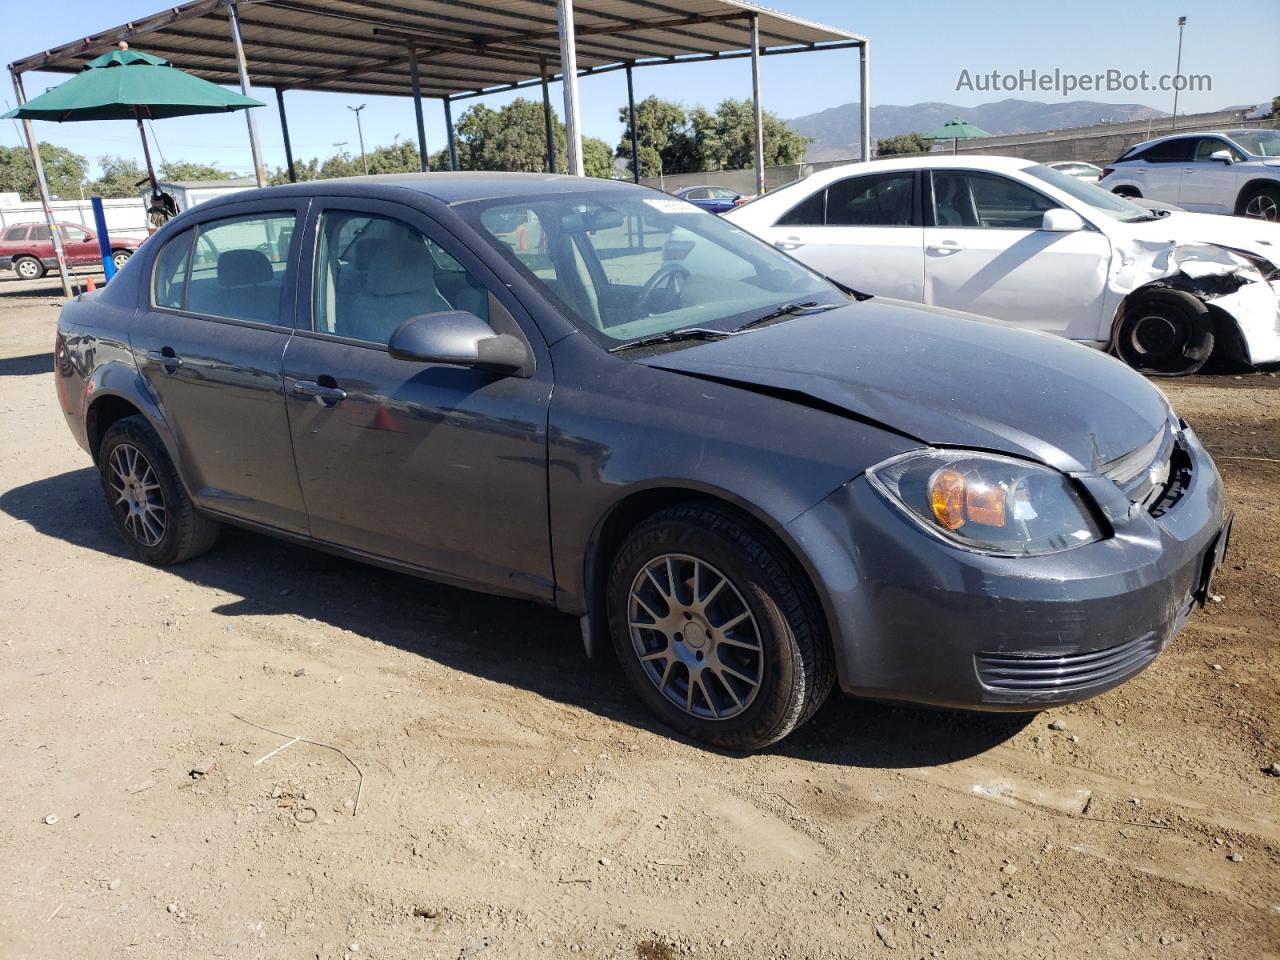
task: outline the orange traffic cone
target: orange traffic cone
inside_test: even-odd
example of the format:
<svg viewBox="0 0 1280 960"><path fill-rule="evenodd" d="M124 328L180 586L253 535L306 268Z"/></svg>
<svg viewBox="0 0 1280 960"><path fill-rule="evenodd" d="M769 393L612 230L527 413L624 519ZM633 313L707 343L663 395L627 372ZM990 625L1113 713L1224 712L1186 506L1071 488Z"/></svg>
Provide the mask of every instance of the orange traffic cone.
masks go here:
<svg viewBox="0 0 1280 960"><path fill-rule="evenodd" d="M96 292L96 287L94 277L91 275L86 278L86 292Z"/></svg>

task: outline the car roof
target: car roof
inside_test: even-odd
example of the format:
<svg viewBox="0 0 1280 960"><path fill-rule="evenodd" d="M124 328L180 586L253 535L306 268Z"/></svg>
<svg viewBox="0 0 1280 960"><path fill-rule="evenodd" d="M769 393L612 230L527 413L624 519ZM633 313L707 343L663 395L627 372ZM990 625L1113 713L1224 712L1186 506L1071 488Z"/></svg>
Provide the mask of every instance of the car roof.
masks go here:
<svg viewBox="0 0 1280 960"><path fill-rule="evenodd" d="M389 199L406 190L426 196L447 204L494 198L613 191L623 189L653 192L651 188L619 180L538 173L478 172L453 172L386 174L311 181L242 191L206 201L198 206L204 210L235 203L286 197L335 195Z"/></svg>
<svg viewBox="0 0 1280 960"><path fill-rule="evenodd" d="M1179 131L1137 143L1130 147L1125 152L1146 148L1169 140L1196 137L1227 137L1232 138L1241 134L1251 133L1256 131L1246 128L1225 130L1195 130Z"/></svg>

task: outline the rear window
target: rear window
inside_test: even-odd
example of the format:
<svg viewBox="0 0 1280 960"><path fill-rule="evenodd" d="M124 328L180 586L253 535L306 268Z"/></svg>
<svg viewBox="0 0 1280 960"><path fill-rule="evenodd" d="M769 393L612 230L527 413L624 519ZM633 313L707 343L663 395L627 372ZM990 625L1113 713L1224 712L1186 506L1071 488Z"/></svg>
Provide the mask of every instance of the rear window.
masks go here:
<svg viewBox="0 0 1280 960"><path fill-rule="evenodd" d="M1199 141L1191 138L1179 138L1154 145L1145 150L1141 155L1141 159L1147 162L1157 163L1170 162L1182 162L1191 160L1195 144Z"/></svg>

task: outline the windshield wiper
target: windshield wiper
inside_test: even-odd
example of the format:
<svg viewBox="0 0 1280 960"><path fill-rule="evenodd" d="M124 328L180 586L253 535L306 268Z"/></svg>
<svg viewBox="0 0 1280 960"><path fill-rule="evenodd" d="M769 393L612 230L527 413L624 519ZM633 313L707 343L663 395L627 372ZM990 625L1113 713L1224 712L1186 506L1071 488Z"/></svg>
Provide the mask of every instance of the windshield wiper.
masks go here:
<svg viewBox="0 0 1280 960"><path fill-rule="evenodd" d="M803 301L783 305L736 328L733 333L741 332L746 330L786 316L797 315L809 312L819 312L839 306L839 304L822 304L817 301Z"/></svg>
<svg viewBox="0 0 1280 960"><path fill-rule="evenodd" d="M719 339L733 335L733 331L716 330L709 328L692 327L657 333L609 348L607 352L611 354L642 347L692 340L710 340Z"/></svg>

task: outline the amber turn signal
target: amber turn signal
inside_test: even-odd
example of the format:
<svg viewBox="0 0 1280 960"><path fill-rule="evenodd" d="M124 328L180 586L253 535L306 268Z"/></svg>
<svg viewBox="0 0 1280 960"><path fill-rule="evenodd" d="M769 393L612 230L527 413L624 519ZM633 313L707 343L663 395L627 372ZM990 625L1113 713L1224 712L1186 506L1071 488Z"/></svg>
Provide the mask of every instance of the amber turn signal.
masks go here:
<svg viewBox="0 0 1280 960"><path fill-rule="evenodd" d="M930 501L933 514L937 522L947 530L958 530L965 523L964 508L965 481L963 474L953 469L943 469L934 474L930 482Z"/></svg>

